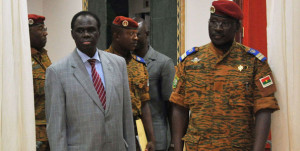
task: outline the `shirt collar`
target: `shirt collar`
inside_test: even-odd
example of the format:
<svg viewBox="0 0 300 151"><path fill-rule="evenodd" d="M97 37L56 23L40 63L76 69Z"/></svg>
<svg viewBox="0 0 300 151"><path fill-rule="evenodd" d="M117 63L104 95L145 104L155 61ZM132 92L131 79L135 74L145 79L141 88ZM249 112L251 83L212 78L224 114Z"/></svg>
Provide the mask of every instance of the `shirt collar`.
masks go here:
<svg viewBox="0 0 300 151"><path fill-rule="evenodd" d="M144 57L144 60L152 59L156 59L153 57L154 50L149 44L149 49Z"/></svg>
<svg viewBox="0 0 300 151"><path fill-rule="evenodd" d="M31 48L31 55L34 56L39 56L45 54L47 54L47 50L43 48L42 49L41 51L36 50L35 48Z"/></svg>
<svg viewBox="0 0 300 151"><path fill-rule="evenodd" d="M76 49L79 55L83 62L84 63L88 61L90 59L95 59L100 62L101 62L99 55L98 48L97 50L92 58L91 58L84 53L79 50L77 47Z"/></svg>
<svg viewBox="0 0 300 151"><path fill-rule="evenodd" d="M218 62L220 62L222 60L230 53L236 48L237 42L235 41L234 40L231 46L228 51L224 54L222 51L222 50L219 49L214 46L212 42L210 44L210 51L211 51L215 54L218 59L217 63Z"/></svg>

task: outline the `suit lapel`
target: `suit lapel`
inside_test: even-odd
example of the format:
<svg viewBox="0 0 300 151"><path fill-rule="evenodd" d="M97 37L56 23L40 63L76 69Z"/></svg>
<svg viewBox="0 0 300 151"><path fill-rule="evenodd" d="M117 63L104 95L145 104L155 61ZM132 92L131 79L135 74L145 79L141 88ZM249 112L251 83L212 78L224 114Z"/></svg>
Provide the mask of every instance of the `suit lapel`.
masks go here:
<svg viewBox="0 0 300 151"><path fill-rule="evenodd" d="M144 57L143 59L145 60L147 65L151 63L151 62L156 60L156 56L155 56L153 48L150 46L149 45L149 50L148 51Z"/></svg>
<svg viewBox="0 0 300 151"><path fill-rule="evenodd" d="M111 101L113 79L114 73L113 75L113 70L111 66L111 64L108 58L108 56L102 51L100 50L98 51L99 53L102 65L103 72L104 76L105 83L106 97L106 110L107 112L110 107Z"/></svg>
<svg viewBox="0 0 300 151"><path fill-rule="evenodd" d="M94 102L100 109L103 113L104 111L104 110L99 98L99 97L94 87L93 83L90 78L88 73L80 57L76 51L76 49L73 53L74 63L72 63L72 67L74 68L74 75L78 81L83 87L88 94Z"/></svg>

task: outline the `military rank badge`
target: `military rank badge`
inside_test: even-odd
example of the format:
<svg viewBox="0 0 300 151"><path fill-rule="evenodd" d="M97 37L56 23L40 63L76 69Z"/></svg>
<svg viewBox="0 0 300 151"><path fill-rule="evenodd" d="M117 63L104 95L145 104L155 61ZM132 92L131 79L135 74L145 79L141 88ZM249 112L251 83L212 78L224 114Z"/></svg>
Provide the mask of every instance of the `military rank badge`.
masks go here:
<svg viewBox="0 0 300 151"><path fill-rule="evenodd" d="M273 84L273 82L270 76L271 75L268 75L258 80L261 82L263 88L265 88Z"/></svg>
<svg viewBox="0 0 300 151"><path fill-rule="evenodd" d="M179 78L178 78L176 74L173 81L173 85L172 86L174 90L177 86Z"/></svg>
<svg viewBox="0 0 300 151"><path fill-rule="evenodd" d="M190 61L194 62L192 63L197 63L202 59L200 59L196 57Z"/></svg>

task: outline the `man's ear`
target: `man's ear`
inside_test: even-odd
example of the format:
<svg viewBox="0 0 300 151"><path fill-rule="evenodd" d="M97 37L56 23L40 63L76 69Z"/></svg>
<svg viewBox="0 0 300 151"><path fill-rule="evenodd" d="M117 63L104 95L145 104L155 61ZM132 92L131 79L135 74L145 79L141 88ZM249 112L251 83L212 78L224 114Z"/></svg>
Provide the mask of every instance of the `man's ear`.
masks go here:
<svg viewBox="0 0 300 151"><path fill-rule="evenodd" d="M113 34L113 38L114 40L118 40L119 36L119 34L115 32Z"/></svg>
<svg viewBox="0 0 300 151"><path fill-rule="evenodd" d="M237 21L236 26L236 32L239 32L242 27L242 25L241 21Z"/></svg>

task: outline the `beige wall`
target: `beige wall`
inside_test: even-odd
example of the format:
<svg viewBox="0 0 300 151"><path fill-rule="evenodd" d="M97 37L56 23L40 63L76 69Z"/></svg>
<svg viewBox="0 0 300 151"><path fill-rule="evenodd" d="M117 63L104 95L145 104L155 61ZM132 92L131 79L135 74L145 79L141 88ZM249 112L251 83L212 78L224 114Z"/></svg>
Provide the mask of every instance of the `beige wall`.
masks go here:
<svg viewBox="0 0 300 151"><path fill-rule="evenodd" d="M28 9L28 13L30 14L34 14L43 15L43 0L27 0Z"/></svg>
<svg viewBox="0 0 300 151"><path fill-rule="evenodd" d="M200 0L202 1L196 0L186 0L185 3L185 49L187 50L195 46L201 46L210 42L209 36L208 33L208 22L210 14L210 7L212 3L213 0Z"/></svg>
<svg viewBox="0 0 300 151"><path fill-rule="evenodd" d="M45 47L48 51L49 56L53 63L67 55L74 50L75 44L71 36L71 28L70 26L71 20L74 14L82 10L82 0L62 0L64 1L58 0L27 0L28 4L28 12L43 15L46 17L45 23L48 29L47 43Z"/></svg>

